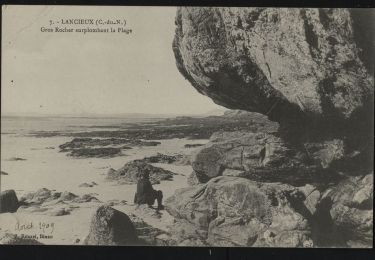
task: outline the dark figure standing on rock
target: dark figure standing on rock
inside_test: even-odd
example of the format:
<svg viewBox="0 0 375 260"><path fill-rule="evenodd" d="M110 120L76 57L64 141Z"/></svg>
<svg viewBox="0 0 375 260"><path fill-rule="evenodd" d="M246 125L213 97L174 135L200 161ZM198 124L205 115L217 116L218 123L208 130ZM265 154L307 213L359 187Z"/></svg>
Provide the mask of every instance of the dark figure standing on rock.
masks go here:
<svg viewBox="0 0 375 260"><path fill-rule="evenodd" d="M162 200L163 196L162 191L158 190L154 190L151 183L149 179L149 172L146 168L145 171L141 174L137 184L137 190L134 199L134 203L139 205L142 204L147 204L151 207L154 203L156 199L158 204L157 210L161 210L165 208L162 204Z"/></svg>

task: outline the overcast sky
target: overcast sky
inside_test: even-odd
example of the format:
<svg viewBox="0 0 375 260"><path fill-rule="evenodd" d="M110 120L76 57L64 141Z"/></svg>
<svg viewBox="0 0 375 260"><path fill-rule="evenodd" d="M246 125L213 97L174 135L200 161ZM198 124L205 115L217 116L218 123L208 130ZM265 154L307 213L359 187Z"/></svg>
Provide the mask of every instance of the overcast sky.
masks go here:
<svg viewBox="0 0 375 260"><path fill-rule="evenodd" d="M51 7L35 6L27 7L8 6L3 10L2 37L2 113L80 114L85 113L111 114L122 113L144 113L199 114L220 108L208 98L198 93L182 76L177 70L171 45L173 40L175 11L175 7L71 7L59 6ZM56 19L83 18L126 19L128 28L132 29L133 33L129 35L116 33L112 34L94 33L84 35L76 33L42 33L39 29L43 26L48 27L50 19Z"/></svg>

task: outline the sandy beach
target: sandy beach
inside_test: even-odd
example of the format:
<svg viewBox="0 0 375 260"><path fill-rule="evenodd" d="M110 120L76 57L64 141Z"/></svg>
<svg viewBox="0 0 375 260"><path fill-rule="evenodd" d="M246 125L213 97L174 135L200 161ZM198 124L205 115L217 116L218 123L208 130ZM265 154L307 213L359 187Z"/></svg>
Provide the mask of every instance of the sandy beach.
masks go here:
<svg viewBox="0 0 375 260"><path fill-rule="evenodd" d="M51 137L33 137L18 133L1 135L1 170L9 175L2 175L2 190L14 189L19 198L28 193L44 188L59 192L67 191L79 196L86 194L93 194L100 202L75 203L69 202L62 204L50 204L47 212L20 212L0 214L0 232L20 235L39 236L39 241L45 244L80 244L89 232L90 220L94 210L102 205L115 200L126 201L126 205L114 205L113 207L125 213L140 214L133 202L136 189L136 184L120 184L106 179L106 173L110 168L118 169L128 162L161 153L170 155L177 154L190 154L195 148L185 148L184 144L200 144L205 143L209 140L196 140L178 139L156 140L162 144L155 146L133 147L132 149L123 151L123 155L112 158L74 158L60 152L58 146L73 139L65 136ZM154 163L153 165L176 173L171 181L163 181L159 184L154 185L155 189L162 190L165 198L171 196L176 190L187 186L187 176L193 171L190 165L178 165L159 163ZM147 223L162 230L166 230L173 220L166 210L162 210L159 219L145 213L140 217ZM69 215L57 216L50 216L49 211L72 208ZM93 183L98 184L92 187L78 187L83 183ZM26 160L9 160L12 158L21 158Z"/></svg>

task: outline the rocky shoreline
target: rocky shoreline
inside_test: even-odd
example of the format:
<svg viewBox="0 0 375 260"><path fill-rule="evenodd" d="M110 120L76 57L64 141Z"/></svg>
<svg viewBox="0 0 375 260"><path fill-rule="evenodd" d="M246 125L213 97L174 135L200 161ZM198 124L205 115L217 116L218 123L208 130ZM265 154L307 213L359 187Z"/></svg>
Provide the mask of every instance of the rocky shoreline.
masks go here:
<svg viewBox="0 0 375 260"><path fill-rule="evenodd" d="M75 138L60 146L61 152L69 152L72 157L109 157L123 156L122 151L137 146L159 146L162 139L185 138L189 140L210 139L206 144L185 144L184 150L194 148L189 155L176 154L168 155L159 153L129 162L117 170L111 168L105 175L107 181L127 188L136 182L140 173L147 168L153 185L168 181L171 187L178 174L152 164L161 163L167 165L191 165L192 173L186 180L186 187L176 190L165 201L166 212L161 213L147 207L127 212L115 209L123 202L102 203L91 194L80 196L67 192L57 192L43 189L18 200L14 190L1 192L1 212L35 211L46 210L52 204L67 203L93 203L95 208L84 245L145 245L277 247L373 247L373 103L374 83L373 70L361 53L364 49L373 54L373 46L363 37L358 36L362 19L355 11L347 9L299 9L200 7L179 7L176 16L176 29L173 47L178 69L197 91L209 97L216 103L233 110L224 115L200 118L182 117L120 127L116 130L83 132L33 132L30 136L38 137L61 136ZM133 215L136 210L156 223L162 216L171 216L173 220L166 230L161 230ZM76 209L65 205L63 210L49 213L58 216L71 213Z"/></svg>
<svg viewBox="0 0 375 260"><path fill-rule="evenodd" d="M74 132L44 131L34 131L27 134L29 136L42 138L60 136L72 137L76 138L77 144L82 141L87 145L110 145L124 143L130 143L130 145L148 145L141 141L154 140L158 140L178 138L185 138L193 140L202 139L207 139L215 132L222 130L231 131L245 129L250 131L259 130L267 132L277 130L278 124L270 121L263 115L255 113L229 111L222 116L194 117L180 117L155 120L152 122L148 122L129 124L122 126L112 126L117 130L87 131ZM71 144L66 144L67 148L77 145L72 142ZM94 140L86 138L95 138Z"/></svg>
<svg viewBox="0 0 375 260"><path fill-rule="evenodd" d="M189 179L192 187L177 191L167 202L167 209L172 215L204 233L203 240L211 245L224 246L276 246L371 247L373 222L373 176L372 161L373 151L368 144L373 142L371 122L373 115L373 74L358 54L363 38L357 38L351 34L357 30L358 15L347 9L286 9L281 11L271 8L245 8L239 9L182 7L177 10L176 29L173 47L179 71L199 92L210 97L214 102L229 108L261 113L281 125L276 131L220 131L211 135L209 143L199 149L192 158L193 173ZM351 29L350 34L343 26L343 19ZM373 53L372 46L366 45L367 50ZM298 48L297 43L307 48Z"/></svg>

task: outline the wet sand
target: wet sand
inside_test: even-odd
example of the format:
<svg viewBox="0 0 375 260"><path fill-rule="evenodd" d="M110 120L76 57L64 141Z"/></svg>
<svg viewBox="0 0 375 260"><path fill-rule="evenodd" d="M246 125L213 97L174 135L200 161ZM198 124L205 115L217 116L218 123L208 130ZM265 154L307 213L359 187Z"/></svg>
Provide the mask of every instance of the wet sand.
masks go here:
<svg viewBox="0 0 375 260"><path fill-rule="evenodd" d="M136 185L119 185L115 182L111 182L105 179L108 168L118 169L131 160L139 159L159 153L168 154L189 154L197 148L184 148L184 144L204 143L209 140L193 140L181 139L155 140L161 142L159 146L145 147L136 147L132 149L123 151L123 156L111 158L90 158L80 159L68 157L65 153L59 153L58 145L71 140L69 137L56 137L40 138L11 135L2 135L1 160L1 170L10 174L2 177L2 190L11 189L15 190L19 199L25 193L44 188L60 192L68 191L80 196L86 194L92 194L101 201L99 202L75 203L71 202L63 205L57 204L50 206L57 209L72 207L79 207L72 210L69 215L59 216L51 216L45 212L21 212L0 214L0 233L11 233L20 235L38 236L38 241L47 244L81 244L88 233L92 214L97 207L112 200L127 201L126 205L118 205L113 207L125 213L131 213L138 215L141 211L137 210L133 202ZM173 181L163 181L153 188L163 190L164 198L171 196L175 190L187 186L187 177L192 171L191 166L179 166L171 164L156 163L152 165L169 170L178 174L173 177ZM166 230L168 225L172 223L173 219L164 209L159 219L147 214L139 215L145 222L162 230ZM88 183L95 182L99 184L92 187L78 187L84 182ZM26 158L26 161L8 161L12 157Z"/></svg>

